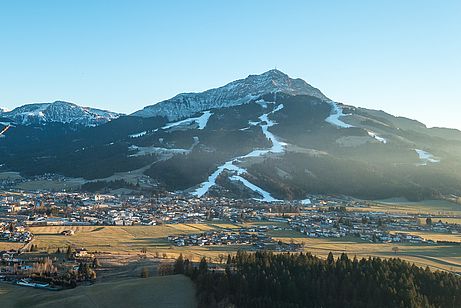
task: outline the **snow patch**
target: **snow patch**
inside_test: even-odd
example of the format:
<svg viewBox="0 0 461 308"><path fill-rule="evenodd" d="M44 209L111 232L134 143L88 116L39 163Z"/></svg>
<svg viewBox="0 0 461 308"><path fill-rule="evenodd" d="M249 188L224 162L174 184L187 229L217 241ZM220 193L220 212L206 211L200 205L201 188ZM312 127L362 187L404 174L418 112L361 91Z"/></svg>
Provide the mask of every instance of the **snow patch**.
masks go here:
<svg viewBox="0 0 461 308"><path fill-rule="evenodd" d="M435 158L434 155L426 151L419 149L415 149L418 155L420 160L422 161L421 165L427 165L428 162L433 163L439 163L440 161L440 159Z"/></svg>
<svg viewBox="0 0 461 308"><path fill-rule="evenodd" d="M343 113L343 109L335 102L331 101L332 109L332 113L324 120L327 122L339 128L349 128L353 127L353 126L342 121L338 118L348 115Z"/></svg>
<svg viewBox="0 0 461 308"><path fill-rule="evenodd" d="M138 138L147 134L147 131L144 131L142 132L130 135L128 136L131 138Z"/></svg>
<svg viewBox="0 0 461 308"><path fill-rule="evenodd" d="M255 102L260 105L262 108L266 109L268 106L266 101L262 99L260 99Z"/></svg>
<svg viewBox="0 0 461 308"><path fill-rule="evenodd" d="M267 202L274 202L281 201L272 197L272 195L268 192L257 186L253 184L244 178L238 175L234 175L229 178L230 180L235 181L239 181L248 188L253 191L261 195L262 198L256 200Z"/></svg>
<svg viewBox="0 0 461 308"><path fill-rule="evenodd" d="M387 144L387 139L384 138L377 135L377 134L372 131L367 131L369 136L384 144Z"/></svg>
<svg viewBox="0 0 461 308"><path fill-rule="evenodd" d="M190 125L194 123L198 124L198 129L202 130L205 128L207 124L209 119L213 113L209 111L205 111L201 116L193 118L189 118L179 121L167 124L161 128L165 130L173 127L185 125Z"/></svg>
<svg viewBox="0 0 461 308"><path fill-rule="evenodd" d="M201 197L207 193L211 187L215 186L217 177L225 170L235 172L239 176L242 174L247 172L246 169L236 166L235 164L246 158L257 157L265 155L269 153L283 153L285 149L286 143L280 141L267 129L277 124L277 123L269 119L268 116L283 109L283 104L279 104L275 109L268 113L259 116L260 122L254 122L254 125L259 125L267 139L272 142L272 147L265 149L261 149L255 150L245 155L237 157L223 164L213 173L208 177L207 181L200 184L200 187L195 190L192 194L198 197ZM254 189L256 186L245 179L241 178L247 182L241 181L243 184L251 189L246 183L251 184ZM272 198L271 202L278 201ZM267 195L260 194L264 197Z"/></svg>
<svg viewBox="0 0 461 308"><path fill-rule="evenodd" d="M210 188L216 185L216 180L219 175L225 170L233 171L237 173L238 175L242 174L246 172L246 170L235 165L234 166L234 162L238 162L236 160L232 160L227 162L222 165L214 172L208 177L207 181L202 183L199 188L196 189L192 194L198 197L202 197L204 195L208 192Z"/></svg>

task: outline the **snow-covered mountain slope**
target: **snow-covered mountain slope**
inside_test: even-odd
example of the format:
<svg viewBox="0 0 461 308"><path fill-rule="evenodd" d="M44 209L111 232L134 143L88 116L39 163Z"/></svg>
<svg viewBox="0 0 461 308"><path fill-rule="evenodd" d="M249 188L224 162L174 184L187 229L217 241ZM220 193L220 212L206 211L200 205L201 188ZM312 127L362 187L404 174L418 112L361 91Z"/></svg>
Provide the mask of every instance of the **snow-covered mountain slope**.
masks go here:
<svg viewBox="0 0 461 308"><path fill-rule="evenodd" d="M168 100L147 107L132 114L134 116L146 117L161 116L167 117L170 121L188 117L198 112L216 108L230 107L248 103L258 97L269 93L280 92L292 95L307 95L316 97L322 99L327 99L325 95L319 90L313 87L301 79L293 79L279 70L274 69L259 75L251 75L244 79L237 80L219 88L211 89L201 93L186 93L180 94Z"/></svg>
<svg viewBox="0 0 461 308"><path fill-rule="evenodd" d="M130 172L130 179L136 177L143 189L155 191L180 191L197 197L224 196L235 198L251 198L272 202L279 200L307 200L310 194L320 193L343 194L363 198L377 199L403 196L413 200L461 194L461 132L456 130L432 129L419 122L391 115L384 112L346 105L331 100L302 80L290 78L281 72L275 70L232 82L223 87L196 94L180 94L175 98L144 109L146 116L125 116L96 127L79 130L70 125L10 125L11 119L2 120L4 131L0 140L1 171L18 171L26 175L50 173L101 181L116 177L122 180L125 172ZM19 123L51 121L66 122L85 121L90 124L96 118L106 116L104 112L59 102L24 106L8 113Z"/></svg>
<svg viewBox="0 0 461 308"><path fill-rule="evenodd" d="M25 125L36 124L43 124L53 122L75 124L86 126L95 126L106 123L114 119L118 118L120 114L104 110L87 107L82 107L72 103L60 101L56 101L52 103L45 103L29 104L18 107L11 111L3 112L0 113L1 117L8 118L19 124Z"/></svg>

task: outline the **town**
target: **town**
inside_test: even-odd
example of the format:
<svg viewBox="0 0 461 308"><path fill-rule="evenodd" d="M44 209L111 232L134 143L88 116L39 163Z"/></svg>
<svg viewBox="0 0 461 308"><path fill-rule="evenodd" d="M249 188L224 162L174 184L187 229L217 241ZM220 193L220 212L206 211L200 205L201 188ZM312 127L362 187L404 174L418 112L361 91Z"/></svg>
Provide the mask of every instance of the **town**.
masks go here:
<svg viewBox="0 0 461 308"><path fill-rule="evenodd" d="M438 215L426 215L418 213L403 213L383 212L368 210L370 202L360 201L345 197L314 195L310 197L309 202L289 201L271 204L253 200L240 200L225 198L188 198L181 195L171 194L154 198L141 195L125 196L83 193L19 192L15 191L0 193L0 239L18 242L29 242L34 236L26 228L33 226L71 226L75 225L122 226L142 225L151 226L162 224L199 223L216 220L237 223L260 221L286 223L286 228L299 231L309 237L337 237L353 236L373 242L399 242L403 241L422 242L427 241L419 236L408 235L410 231L461 234L461 224L444 222L441 218L453 218L457 215L442 214Z"/></svg>

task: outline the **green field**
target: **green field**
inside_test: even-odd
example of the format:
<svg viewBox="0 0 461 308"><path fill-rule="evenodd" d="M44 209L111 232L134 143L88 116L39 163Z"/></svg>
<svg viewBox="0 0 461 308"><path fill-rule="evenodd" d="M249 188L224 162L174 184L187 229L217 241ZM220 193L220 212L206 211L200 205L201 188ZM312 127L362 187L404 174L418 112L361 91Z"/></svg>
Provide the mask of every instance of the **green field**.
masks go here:
<svg viewBox="0 0 461 308"><path fill-rule="evenodd" d="M181 275L175 275L173 276L160 276L148 278L138 278L126 279L105 283L99 283L88 286L81 286L74 289L59 291L36 290L32 288L17 286L5 283L0 283L0 307L64 307L68 308L89 307L196 307L195 290L193 283L189 278Z"/></svg>

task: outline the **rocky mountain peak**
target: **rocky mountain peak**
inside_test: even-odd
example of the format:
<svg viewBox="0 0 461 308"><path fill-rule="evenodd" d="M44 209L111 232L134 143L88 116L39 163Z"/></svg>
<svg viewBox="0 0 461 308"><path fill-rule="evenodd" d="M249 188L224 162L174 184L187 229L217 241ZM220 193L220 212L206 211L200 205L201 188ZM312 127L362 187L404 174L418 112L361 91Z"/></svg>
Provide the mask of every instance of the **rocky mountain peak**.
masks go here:
<svg viewBox="0 0 461 308"><path fill-rule="evenodd" d="M308 95L323 99L328 99L321 91L313 87L301 79L293 79L284 73L275 69L273 69L259 75L250 75L246 78L237 80L218 88L212 89L199 93L182 93L172 98L147 107L132 114L133 116L148 117L161 116L166 117L170 120L174 120L190 116L198 112L216 108L222 108L240 105L248 103L260 96L268 93L281 92L293 95Z"/></svg>

